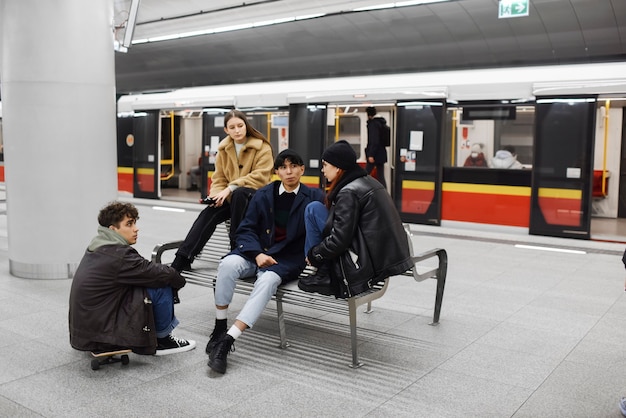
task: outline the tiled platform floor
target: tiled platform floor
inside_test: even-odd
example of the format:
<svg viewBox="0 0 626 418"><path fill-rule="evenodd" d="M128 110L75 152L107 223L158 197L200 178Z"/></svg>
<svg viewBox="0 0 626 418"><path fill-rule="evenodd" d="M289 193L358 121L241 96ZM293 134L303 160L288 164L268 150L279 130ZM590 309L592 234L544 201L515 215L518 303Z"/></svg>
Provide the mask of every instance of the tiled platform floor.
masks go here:
<svg viewBox="0 0 626 418"><path fill-rule="evenodd" d="M164 357L132 355L129 366L112 365L95 372L89 368L89 354L73 350L68 343L67 310L70 280L25 280L9 275L6 218L0 213L0 416L13 417L172 417L177 416L210 417L322 417L620 417L617 400L626 393L626 297L623 290L626 273L620 259L624 244L537 237L513 231L482 231L450 227L412 226L416 249L445 248L449 255L449 270L440 326L430 326L434 297L434 282L416 283L405 277L393 278L388 293L374 305L374 313L359 315L360 351L364 367L349 369L350 351L347 318L286 306L290 349L279 350L273 302L257 326L238 339L225 376L210 373L204 348L214 320L211 290L188 284L182 291L176 314L182 322L176 334L199 341L195 351ZM138 249L148 259L155 243L182 238L202 207L195 204L135 200L141 213ZM519 247L514 244L581 250L585 253L566 253ZM154 203L186 208L184 213L153 210ZM232 310L239 310L244 300L237 295Z"/></svg>

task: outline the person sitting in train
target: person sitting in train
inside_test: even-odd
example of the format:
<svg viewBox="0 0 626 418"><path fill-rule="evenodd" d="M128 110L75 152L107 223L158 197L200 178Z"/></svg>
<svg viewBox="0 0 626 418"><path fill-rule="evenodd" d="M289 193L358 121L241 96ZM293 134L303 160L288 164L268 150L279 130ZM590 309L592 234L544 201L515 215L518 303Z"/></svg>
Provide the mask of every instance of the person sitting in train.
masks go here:
<svg viewBox="0 0 626 418"><path fill-rule="evenodd" d="M482 151L482 148L480 144L477 143L472 145L470 151L471 151L470 155L466 159L463 166L466 167L488 167L488 164L484 154Z"/></svg>
<svg viewBox="0 0 626 418"><path fill-rule="evenodd" d="M190 185L187 189L187 191L196 191L200 190L201 182L201 177L202 155L198 159L198 163L195 167L193 165L187 173L190 177Z"/></svg>
<svg viewBox="0 0 626 418"><path fill-rule="evenodd" d="M516 156L515 149L513 146L508 145L503 147L503 149L496 152L495 156L490 160L489 167L493 168L514 169L522 169L523 165L518 161Z"/></svg>
<svg viewBox="0 0 626 418"><path fill-rule="evenodd" d="M215 171L211 179L211 186L208 198L204 201L209 204L198 216L178 250L171 266L178 271L189 270L194 259L200 252L212 235L218 224L230 219L230 228L231 248L236 230L244 216L249 202L255 191L270 182L273 168L273 152L269 140L249 123L244 113L235 109L227 113L224 119L224 130L227 136L219 143L215 166Z"/></svg>
<svg viewBox="0 0 626 418"><path fill-rule="evenodd" d="M344 298L360 293L390 276L400 274L412 267L408 241L401 219L392 199L383 186L366 173L356 162L356 154L348 142L341 140L328 147L322 154L323 174L330 186L325 204L315 201L308 205L305 212L306 239L305 254L307 263L318 268L316 273L300 279L298 285L301 290Z"/></svg>

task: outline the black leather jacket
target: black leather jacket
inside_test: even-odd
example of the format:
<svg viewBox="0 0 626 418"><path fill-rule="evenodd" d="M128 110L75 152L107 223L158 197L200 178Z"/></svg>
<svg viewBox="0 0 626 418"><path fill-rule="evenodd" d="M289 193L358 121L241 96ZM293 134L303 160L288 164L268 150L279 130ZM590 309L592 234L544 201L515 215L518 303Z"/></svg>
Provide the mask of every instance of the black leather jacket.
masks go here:
<svg viewBox="0 0 626 418"><path fill-rule="evenodd" d="M399 215L390 196L379 182L371 177L355 173L347 184L329 195L332 204L324 232L324 240L309 251L309 262L318 267L327 263L333 280L349 280L349 293L359 293L389 276L400 274L412 267L407 237ZM346 265L350 264L350 258L353 262L351 267L355 270L351 273L346 271ZM343 294L337 296L346 297L351 294ZM350 249L354 254L349 254Z"/></svg>

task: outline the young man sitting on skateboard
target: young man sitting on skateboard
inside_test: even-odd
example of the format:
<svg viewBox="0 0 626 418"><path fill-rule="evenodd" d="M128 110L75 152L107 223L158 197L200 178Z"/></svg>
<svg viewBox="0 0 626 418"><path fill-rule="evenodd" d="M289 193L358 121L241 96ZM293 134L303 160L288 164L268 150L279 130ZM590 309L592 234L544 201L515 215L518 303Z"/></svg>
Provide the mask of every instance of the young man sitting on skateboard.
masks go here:
<svg viewBox="0 0 626 418"><path fill-rule="evenodd" d="M164 355L195 349L196 341L177 338L170 333L179 323L174 314L173 291L185 286L185 280L174 268L145 260L131 245L137 242L138 229L136 223L138 216L138 210L130 203L112 202L101 210L98 216L98 235L92 239L79 265L72 282L69 304L69 323L70 343L73 348L85 351L109 351L121 348L127 348L138 354L149 354Z"/></svg>

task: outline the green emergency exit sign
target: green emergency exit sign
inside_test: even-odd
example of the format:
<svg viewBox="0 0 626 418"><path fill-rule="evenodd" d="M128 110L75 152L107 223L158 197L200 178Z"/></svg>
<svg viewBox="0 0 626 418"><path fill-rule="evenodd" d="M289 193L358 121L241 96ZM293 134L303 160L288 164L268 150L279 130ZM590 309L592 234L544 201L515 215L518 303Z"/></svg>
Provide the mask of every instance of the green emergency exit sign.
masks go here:
<svg viewBox="0 0 626 418"><path fill-rule="evenodd" d="M509 18L527 16L529 15L529 0L500 0L499 5L499 18Z"/></svg>

